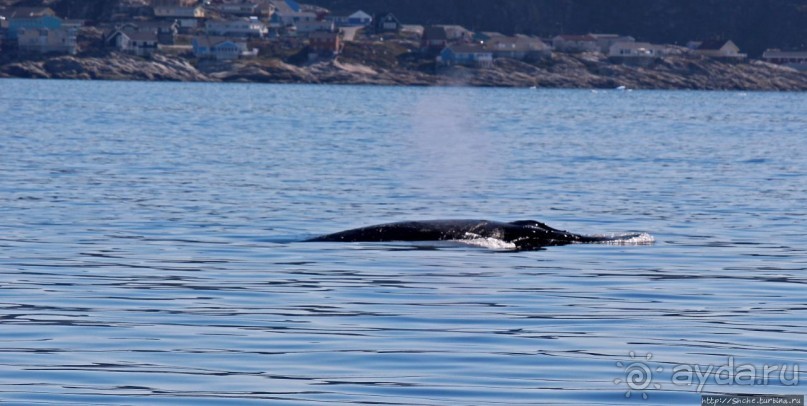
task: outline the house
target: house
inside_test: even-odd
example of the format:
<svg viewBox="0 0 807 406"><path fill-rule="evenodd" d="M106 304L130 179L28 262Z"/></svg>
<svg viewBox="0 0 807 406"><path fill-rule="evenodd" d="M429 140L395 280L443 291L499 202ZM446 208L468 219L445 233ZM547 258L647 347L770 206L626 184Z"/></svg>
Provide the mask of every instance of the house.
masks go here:
<svg viewBox="0 0 807 406"><path fill-rule="evenodd" d="M617 43L628 43L636 41L634 37L628 36L623 36L615 34L589 34L595 39L600 52L607 55L609 54L611 46Z"/></svg>
<svg viewBox="0 0 807 406"><path fill-rule="evenodd" d="M117 37L120 32L132 33L137 32L148 32L157 35L158 43L162 45L173 45L175 42L175 38L179 31L179 23L175 20L171 21L167 20L161 21L148 21L128 22L116 25L114 29L109 30L105 38L105 42L107 46L111 46L118 47L117 41Z"/></svg>
<svg viewBox="0 0 807 406"><path fill-rule="evenodd" d="M316 31L309 34L309 43L311 51L314 54L331 56L339 54L342 50L343 46L341 35L337 32L320 31Z"/></svg>
<svg viewBox="0 0 807 406"><path fill-rule="evenodd" d="M452 42L467 41L471 41L473 37L473 32L461 26L457 25L437 25L437 27L443 28L446 33L448 41Z"/></svg>
<svg viewBox="0 0 807 406"><path fill-rule="evenodd" d="M336 27L334 21L330 20L315 20L311 21L308 20L304 21L300 21L293 24L296 29L297 34L306 37L315 32L332 32L336 31Z"/></svg>
<svg viewBox="0 0 807 406"><path fill-rule="evenodd" d="M152 5L155 17L162 18L191 19L200 19L205 17L205 9L195 1L191 0L154 0Z"/></svg>
<svg viewBox="0 0 807 406"><path fill-rule="evenodd" d="M807 51L783 51L779 49L769 49L763 52L762 59L766 62L786 66L802 71L807 71Z"/></svg>
<svg viewBox="0 0 807 406"><path fill-rule="evenodd" d="M270 3L261 3L256 0L236 0L236 1L224 3L218 6L218 10L223 14L234 16L247 17L268 17L274 12L275 6Z"/></svg>
<svg viewBox="0 0 807 406"><path fill-rule="evenodd" d="M430 26L425 28L421 40L421 51L427 54L431 54L436 55L448 45L448 35L444 27L440 26Z"/></svg>
<svg viewBox="0 0 807 406"><path fill-rule="evenodd" d="M497 37L504 37L505 35L501 33L497 32L475 32L472 37L472 41L475 42L484 42L488 41L492 38Z"/></svg>
<svg viewBox="0 0 807 406"><path fill-rule="evenodd" d="M492 37L486 42L484 42L484 48L491 51L494 58L507 58L520 60L533 59L537 59L551 54L551 48L539 38L519 34L514 36L502 36Z"/></svg>
<svg viewBox="0 0 807 406"><path fill-rule="evenodd" d="M697 54L712 58L731 59L743 59L747 57L747 55L739 52L740 50L734 42L730 40L708 40L699 43L695 42L689 44L694 48L694 52Z"/></svg>
<svg viewBox="0 0 807 406"><path fill-rule="evenodd" d="M197 36L192 41L192 47L194 55L198 58L202 59L233 60L247 56L253 56L257 55L257 49L248 52L246 40L240 39L232 39L223 37Z"/></svg>
<svg viewBox="0 0 807 406"><path fill-rule="evenodd" d="M372 18L373 17L361 10L359 10L348 16L336 16L328 17L335 23L337 27L361 27L369 25L372 21Z"/></svg>
<svg viewBox="0 0 807 406"><path fill-rule="evenodd" d="M146 57L154 54L159 48L159 39L157 33L147 31L114 30L106 39L106 45L114 47L122 52Z"/></svg>
<svg viewBox="0 0 807 406"><path fill-rule="evenodd" d="M620 42L614 43L608 51L608 58L616 62L643 64L647 64L659 57L670 54L673 50L669 47L664 45L659 45L643 42L627 41L629 42Z"/></svg>
<svg viewBox="0 0 807 406"><path fill-rule="evenodd" d="M302 8L299 3L294 0L271 0L270 3L274 7L276 11L285 12L301 12Z"/></svg>
<svg viewBox="0 0 807 406"><path fill-rule="evenodd" d="M46 29L53 30L61 28L63 20L56 16L52 9L45 7L20 7L16 8L11 8L6 10L7 27L6 36L7 40L17 40L18 30L25 29Z"/></svg>
<svg viewBox="0 0 807 406"><path fill-rule="evenodd" d="M74 28L58 28L54 29L46 28L20 28L17 32L17 41L20 52L26 52L43 54L48 53L61 53L73 55L77 53L77 30Z"/></svg>
<svg viewBox="0 0 807 406"><path fill-rule="evenodd" d="M140 56L152 56L158 49L158 44L159 42L157 34L150 32L135 32L127 35L129 40L128 48L124 51Z"/></svg>
<svg viewBox="0 0 807 406"><path fill-rule="evenodd" d="M369 25L372 21L372 16L361 10L359 10L347 17L346 21L344 25L347 26L365 26Z"/></svg>
<svg viewBox="0 0 807 406"><path fill-rule="evenodd" d="M295 26L297 23L304 22L310 22L319 20L318 15L312 12L287 10L283 10L277 9L269 21L269 27L277 29L282 28Z"/></svg>
<svg viewBox="0 0 807 406"><path fill-rule="evenodd" d="M377 34L388 33L396 33L400 31L402 27L401 23L394 14L387 12L376 15L373 19L373 32Z"/></svg>
<svg viewBox="0 0 807 406"><path fill-rule="evenodd" d="M266 25L256 17L247 17L229 20L208 20L206 23L206 31L208 35L229 36L244 38L263 38L268 32Z"/></svg>
<svg viewBox="0 0 807 406"><path fill-rule="evenodd" d="M493 62L493 53L479 44L456 44L445 48L436 59L438 65L449 66L453 65L476 66L490 66Z"/></svg>
<svg viewBox="0 0 807 406"><path fill-rule="evenodd" d="M0 16L2 16L9 20L15 18L31 18L47 16L56 16L55 11L48 7L9 7L4 9L0 9Z"/></svg>
<svg viewBox="0 0 807 406"><path fill-rule="evenodd" d="M600 48L596 38L588 33L587 35L558 35L552 39L553 47L556 51L573 53L586 52L597 52Z"/></svg>

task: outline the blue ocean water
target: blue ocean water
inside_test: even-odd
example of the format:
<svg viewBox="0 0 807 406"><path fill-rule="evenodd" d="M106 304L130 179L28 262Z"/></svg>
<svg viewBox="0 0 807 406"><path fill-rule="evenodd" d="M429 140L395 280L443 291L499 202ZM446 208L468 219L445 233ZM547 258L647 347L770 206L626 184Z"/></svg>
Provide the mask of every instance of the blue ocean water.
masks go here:
<svg viewBox="0 0 807 406"><path fill-rule="evenodd" d="M462 404L700 404L701 393L807 394L807 323L805 221L807 202L807 95L799 93L682 92L316 86L0 80L0 401L10 404L333 404L356 403L421 405ZM582 234L648 232L657 240L652 246L571 245L530 252L423 243L298 243L306 237L382 222L437 218L534 219Z"/></svg>

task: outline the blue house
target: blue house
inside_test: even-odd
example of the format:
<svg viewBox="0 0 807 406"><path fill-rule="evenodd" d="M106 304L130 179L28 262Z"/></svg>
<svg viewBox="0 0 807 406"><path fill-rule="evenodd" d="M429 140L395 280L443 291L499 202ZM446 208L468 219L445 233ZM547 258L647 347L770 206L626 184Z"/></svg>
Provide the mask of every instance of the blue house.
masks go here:
<svg viewBox="0 0 807 406"><path fill-rule="evenodd" d="M493 53L482 46L477 44L459 44L447 47L441 51L437 59L438 65L444 65L448 66L453 65L476 66L490 66L493 62Z"/></svg>
<svg viewBox="0 0 807 406"><path fill-rule="evenodd" d="M6 35L6 39L16 41L18 37L18 33L20 29L35 30L46 29L51 30L55 30L62 27L62 19L56 16L52 9L48 8L37 8L19 7L12 10L7 17L7 21L8 27Z"/></svg>
<svg viewBox="0 0 807 406"><path fill-rule="evenodd" d="M11 18L8 23L7 38L11 40L17 40L19 30L24 29L34 30L39 29L48 29L53 30L61 28L62 24L62 20L58 17L52 16L40 16L42 17L24 18Z"/></svg>
<svg viewBox="0 0 807 406"><path fill-rule="evenodd" d="M244 56L253 56L257 55L257 49L250 52L247 49L247 44L245 40L241 39L231 39L223 37L197 36L192 41L194 55L198 58L203 59L230 60L234 60Z"/></svg>

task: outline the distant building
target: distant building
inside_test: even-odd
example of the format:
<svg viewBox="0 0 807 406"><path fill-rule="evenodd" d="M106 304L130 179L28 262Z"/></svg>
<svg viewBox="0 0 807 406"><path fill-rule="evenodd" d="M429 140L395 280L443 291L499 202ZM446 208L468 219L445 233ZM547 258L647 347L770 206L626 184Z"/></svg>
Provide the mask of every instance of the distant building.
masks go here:
<svg viewBox="0 0 807 406"><path fill-rule="evenodd" d="M493 38L498 37L504 37L505 35L501 33L497 32L475 32L472 37L472 41L477 42L486 42Z"/></svg>
<svg viewBox="0 0 807 406"><path fill-rule="evenodd" d="M518 34L514 36L495 36L484 42L484 48L491 51L494 58L507 58L520 60L533 59L537 59L551 54L551 48L540 39L536 37Z"/></svg>
<svg viewBox="0 0 807 406"><path fill-rule="evenodd" d="M712 58L731 59L744 59L748 56L742 52L741 54L738 46L730 40L708 40L699 43L695 42L690 42L690 47L694 48L694 52L700 55Z"/></svg>
<svg viewBox="0 0 807 406"><path fill-rule="evenodd" d="M585 35L559 35L553 38L552 42L554 50L561 52L577 53L584 52L594 52L599 50L600 46L594 36L589 34Z"/></svg>
<svg viewBox="0 0 807 406"><path fill-rule="evenodd" d="M636 42L635 38L628 36L623 36L615 34L589 34L594 38L600 51L604 54L609 54L611 46L617 43L627 43Z"/></svg>
<svg viewBox="0 0 807 406"><path fill-rule="evenodd" d="M340 33L336 32L320 31L316 31L309 34L309 41L311 52L320 55L332 56L341 53L343 45Z"/></svg>
<svg viewBox="0 0 807 406"><path fill-rule="evenodd" d="M116 25L114 29L108 31L106 35L105 40L107 46L113 46L117 47L117 32L133 33L137 32L152 33L157 35L158 43L162 45L173 45L175 42L175 38L179 31L179 23L175 20L165 20L163 21L147 21L127 22Z"/></svg>
<svg viewBox="0 0 807 406"><path fill-rule="evenodd" d="M195 56L200 59L233 60L247 56L256 56L257 50L248 51L246 40L240 39L234 39L221 37L201 36L196 36L192 41L192 48Z"/></svg>
<svg viewBox="0 0 807 406"><path fill-rule="evenodd" d="M256 17L245 17L231 20L208 20L206 23L206 31L208 35L225 36L262 38L267 32L267 26Z"/></svg>
<svg viewBox="0 0 807 406"><path fill-rule="evenodd" d="M428 54L436 55L446 47L449 42L447 33L444 27L440 26L430 26L425 28L421 40L421 51Z"/></svg>
<svg viewBox="0 0 807 406"><path fill-rule="evenodd" d="M376 15L373 19L373 29L374 33L378 34L385 33L396 33L400 31L402 27L402 24L394 14L387 12Z"/></svg>
<svg viewBox="0 0 807 406"><path fill-rule="evenodd" d="M178 0L154 0L153 7L155 17L162 18L195 19L200 19L205 17L205 9L194 1Z"/></svg>
<svg viewBox="0 0 807 406"><path fill-rule="evenodd" d="M234 16L247 17L268 17L274 12L275 8L274 4L260 1L258 0L235 0L237 1L226 2L218 6L218 10L223 14Z"/></svg>
<svg viewBox="0 0 807 406"><path fill-rule="evenodd" d="M113 47L122 52L145 57L153 55L159 48L159 39L156 33L149 31L132 31L114 30L106 39L107 45Z"/></svg>
<svg viewBox="0 0 807 406"><path fill-rule="evenodd" d="M762 58L765 62L786 66L802 71L807 71L807 51L784 51L777 49L768 49L763 53Z"/></svg>
<svg viewBox="0 0 807 406"><path fill-rule="evenodd" d="M622 58L653 58L662 56L669 53L669 48L663 45L659 45L643 42L617 42L611 46L607 54L609 57Z"/></svg>
<svg viewBox="0 0 807 406"><path fill-rule="evenodd" d="M332 19L338 27L361 27L370 25L372 22L372 16L361 10L359 10L346 17L333 17Z"/></svg>
<svg viewBox="0 0 807 406"><path fill-rule="evenodd" d="M450 66L453 65L476 66L490 66L493 62L493 53L479 44L459 44L446 47L437 58L438 65Z"/></svg>
<svg viewBox="0 0 807 406"><path fill-rule="evenodd" d="M9 40L16 40L20 29L47 29L54 30L62 27L63 20L56 16L52 9L45 7L38 7L34 8L26 7L18 7L5 10L7 25L6 38Z"/></svg>
<svg viewBox="0 0 807 406"><path fill-rule="evenodd" d="M56 53L69 54L73 55L77 53L77 30L74 28L58 28L54 29L46 28L20 28L17 32L17 39L19 50L22 52L37 53L41 54L50 53Z"/></svg>
<svg viewBox="0 0 807 406"><path fill-rule="evenodd" d="M306 37L315 32L336 32L336 27L335 23L331 20L314 20L312 21L301 21L294 24L297 34L301 36Z"/></svg>
<svg viewBox="0 0 807 406"><path fill-rule="evenodd" d="M447 40L451 42L460 42L471 41L473 37L473 32L461 26L457 25L436 25L436 27L443 28L446 33Z"/></svg>
<svg viewBox="0 0 807 406"><path fill-rule="evenodd" d="M312 12L285 10L278 9L271 17L269 23L269 27L277 29L295 26L301 22L307 22L318 21L318 15Z"/></svg>

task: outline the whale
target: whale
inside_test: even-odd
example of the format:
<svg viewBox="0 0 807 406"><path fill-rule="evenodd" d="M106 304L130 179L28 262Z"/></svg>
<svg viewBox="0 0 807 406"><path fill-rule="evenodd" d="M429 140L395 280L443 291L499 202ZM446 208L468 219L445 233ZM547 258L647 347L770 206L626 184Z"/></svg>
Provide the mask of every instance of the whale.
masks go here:
<svg viewBox="0 0 807 406"><path fill-rule="evenodd" d="M644 233L624 234L616 236L594 235L583 235L553 228L541 222L533 220L525 220L509 222L503 222L484 220L427 220L423 221L406 221L375 225L343 231L311 238L305 241L312 242L394 242L445 241L477 241L481 239L492 239L511 244L517 250L538 250L544 247L574 244L598 243L615 244L638 244L652 242L652 237Z"/></svg>

